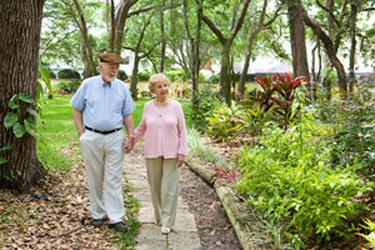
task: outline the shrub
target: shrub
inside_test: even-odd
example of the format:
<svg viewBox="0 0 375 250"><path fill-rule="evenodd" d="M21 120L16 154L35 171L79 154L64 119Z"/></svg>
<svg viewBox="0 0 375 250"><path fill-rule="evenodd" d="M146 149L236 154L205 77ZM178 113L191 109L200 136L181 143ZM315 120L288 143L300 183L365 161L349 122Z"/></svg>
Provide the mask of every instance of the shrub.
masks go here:
<svg viewBox="0 0 375 250"><path fill-rule="evenodd" d="M334 138L331 139L331 144L333 148L332 153L333 160L336 165L344 166L347 164L353 164L354 161L358 161L359 165L359 172L364 176L373 180L375 180L375 128L374 120L375 114L375 99L369 88L364 88L355 93L356 98L344 103L332 101L328 104L324 102L319 103L321 119L322 117L325 122L335 127L336 132Z"/></svg>
<svg viewBox="0 0 375 250"><path fill-rule="evenodd" d="M81 81L79 80L65 80L67 81L62 81L58 83L57 88L58 86L59 91L61 94L72 93L76 92L79 87L80 87Z"/></svg>
<svg viewBox="0 0 375 250"><path fill-rule="evenodd" d="M151 73L146 71L141 71L143 72L139 72L138 75L138 79L141 81L148 81L151 76Z"/></svg>
<svg viewBox="0 0 375 250"><path fill-rule="evenodd" d="M239 132L243 126L242 119L241 119L244 115L244 111L240 107L236 105L232 101L232 105L229 107L225 105L221 106L213 111L212 116L207 118L208 123L207 126L207 135L214 137L218 141L224 141L230 137L231 137Z"/></svg>
<svg viewBox="0 0 375 250"><path fill-rule="evenodd" d="M55 73L51 70L50 69L49 77L50 75L50 79L56 79L57 77Z"/></svg>
<svg viewBox="0 0 375 250"><path fill-rule="evenodd" d="M269 118L266 114L259 109L250 109L245 106L237 105L232 101L232 105L229 107L225 104L221 106L214 110L212 116L207 118L207 134L212 137L217 141L225 141L229 140L233 137L241 133L246 134L246 136L254 136L260 133L259 129Z"/></svg>
<svg viewBox="0 0 375 250"><path fill-rule="evenodd" d="M332 168L330 160L332 148L317 135L327 135L333 133L324 127L318 125L314 119L315 111L303 114L301 122L292 124L286 132L277 126L265 127L260 138L260 146L252 147L245 146L242 150L237 164L243 174L243 178L236 186L240 193L246 196L249 204L259 210L263 216L275 224L280 224L286 229L285 236L294 242L296 248L305 248L308 241L315 239L318 243L324 239L329 240L333 234L340 236L348 235L351 229L351 225L343 221L352 217L358 210L365 209L365 205L361 202L352 198L357 195L371 190L372 183L365 184L355 172L356 168L355 164L346 168Z"/></svg>
<svg viewBox="0 0 375 250"><path fill-rule="evenodd" d="M58 72L58 78L61 79L79 79L81 78L79 73L77 71L70 69L63 69Z"/></svg>
<svg viewBox="0 0 375 250"><path fill-rule="evenodd" d="M181 70L172 70L174 71L170 71L166 72L166 76L173 82L178 80L185 81L187 78L185 71Z"/></svg>
<svg viewBox="0 0 375 250"><path fill-rule="evenodd" d="M194 128L195 128L200 132L205 132L206 130L206 126L207 122L206 118L212 116L212 113L214 109L220 105L220 100L216 94L209 88L203 88L199 94L194 97L192 110L190 118Z"/></svg>
<svg viewBox="0 0 375 250"><path fill-rule="evenodd" d="M203 73L199 72L199 74L198 78L200 83L202 83L206 82L206 79Z"/></svg>
<svg viewBox="0 0 375 250"><path fill-rule="evenodd" d="M219 83L220 79L220 75L214 74L215 75L211 75L208 81L210 83L216 84Z"/></svg>
<svg viewBox="0 0 375 250"><path fill-rule="evenodd" d="M118 79L119 79L123 81L127 80L128 78L128 77L125 71L124 70L120 70L118 74Z"/></svg>

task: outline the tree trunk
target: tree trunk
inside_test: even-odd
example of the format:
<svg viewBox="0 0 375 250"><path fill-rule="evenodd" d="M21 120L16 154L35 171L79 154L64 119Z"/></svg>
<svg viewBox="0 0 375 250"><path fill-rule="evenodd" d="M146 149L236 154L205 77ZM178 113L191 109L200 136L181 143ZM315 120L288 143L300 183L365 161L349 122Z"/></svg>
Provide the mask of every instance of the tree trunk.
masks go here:
<svg viewBox="0 0 375 250"><path fill-rule="evenodd" d="M110 35L109 38L109 50L110 52L114 52L115 40L116 29L115 14L115 7L114 0L111 0L110 7L109 5L110 11L110 29L108 30Z"/></svg>
<svg viewBox="0 0 375 250"><path fill-rule="evenodd" d="M262 10L257 27L253 32L249 26L250 31L247 44L245 61L243 69L241 73L238 85L238 95L239 99L243 98L244 97L245 85L246 80L250 63L252 52L252 47L255 39L259 32L263 29L264 25L264 20L268 3L268 2L269 1L265 0L263 5Z"/></svg>
<svg viewBox="0 0 375 250"><path fill-rule="evenodd" d="M338 82L340 91L340 95L341 99L347 99L347 78L346 80L345 70L343 65L339 59L336 54L336 48L332 40L323 30L319 24L308 16L306 10L302 8L303 15L305 24L311 28L317 36L322 42L325 48L327 56L329 57L330 61L335 68L338 76Z"/></svg>
<svg viewBox="0 0 375 250"><path fill-rule="evenodd" d="M27 0L23 1L3 0L0 4L0 57L3 62L0 66L0 82L1 86L0 103L0 120L3 121L6 113L10 111L8 104L13 95L20 93L25 93L35 98L37 88L38 68L38 57L41 27L42 15L44 0ZM12 188L27 191L29 188L43 177L44 173L43 169L36 156L36 142L35 138L27 134L17 140L12 131L7 129L1 123L0 128L0 147L8 145L13 149L6 151L0 151L0 156L9 161L4 164L0 165L0 188ZM22 105L20 112L22 120L28 117L26 110L31 106Z"/></svg>
<svg viewBox="0 0 375 250"><path fill-rule="evenodd" d="M231 96L231 89L230 68L230 44L224 44L223 47L221 59L220 83L221 88L220 92L224 97L227 104L230 105L232 99Z"/></svg>
<svg viewBox="0 0 375 250"><path fill-rule="evenodd" d="M227 104L230 105L232 98L230 89L231 85L230 78L230 52L233 41L244 22L247 11L251 0L245 0L243 3L243 7L241 13L236 22L233 22L233 26L232 26L228 37L226 38L219 28L206 16L202 14L202 19L216 36L222 45L223 46L221 62L220 81L220 87L221 85L220 94L224 97Z"/></svg>
<svg viewBox="0 0 375 250"><path fill-rule="evenodd" d="M199 83L199 77L200 57L200 53L201 33L202 20L203 10L203 0L200 0L196 1L198 11L197 16L196 37L193 41L193 81L192 83L193 95L196 95L199 91L198 87Z"/></svg>
<svg viewBox="0 0 375 250"><path fill-rule="evenodd" d="M160 72L164 72L165 62L166 44L165 30L164 19L164 7L165 1L163 1L163 3L161 7L160 8L160 28L161 38L160 57L160 66L159 70Z"/></svg>
<svg viewBox="0 0 375 250"><path fill-rule="evenodd" d="M134 51L135 55L134 62L133 70L132 71L131 84L130 89L133 100L138 100L138 91L137 87L138 79L138 75L139 63L140 59L137 51Z"/></svg>
<svg viewBox="0 0 375 250"><path fill-rule="evenodd" d="M352 94L354 85L356 80L355 79L355 73L354 68L355 64L356 44L356 20L358 11L358 7L359 1L357 0L352 0L351 4L350 23L350 39L351 43L350 47L350 51L349 72L349 95L351 95Z"/></svg>
<svg viewBox="0 0 375 250"><path fill-rule="evenodd" d="M290 40L292 52L293 71L295 76L309 76L308 66L307 59L306 51L305 32L305 28L303 20L303 15L301 9L301 0L287 0L289 21L290 36Z"/></svg>
<svg viewBox="0 0 375 250"><path fill-rule="evenodd" d="M88 30L84 14L80 5L77 0L73 0L73 2L77 11L79 16L78 25L80 30L81 36L81 56L84 66L84 73L83 71L84 78L88 78L88 77L96 75L96 68L95 63L93 57L92 48L90 43L89 38Z"/></svg>
<svg viewBox="0 0 375 250"><path fill-rule="evenodd" d="M114 41L114 44L110 44L110 48L114 47L113 52L117 54L121 54L121 50L123 46L123 42L124 32L126 22L128 14L130 9L138 0L122 0L116 14L115 23L115 32L111 34L114 36L110 41Z"/></svg>

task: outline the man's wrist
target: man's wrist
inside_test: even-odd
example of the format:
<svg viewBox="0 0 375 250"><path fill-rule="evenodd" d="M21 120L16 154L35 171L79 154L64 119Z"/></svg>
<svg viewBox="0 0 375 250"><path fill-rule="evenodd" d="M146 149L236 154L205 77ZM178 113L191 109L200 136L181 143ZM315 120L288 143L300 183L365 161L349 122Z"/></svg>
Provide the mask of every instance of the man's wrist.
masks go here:
<svg viewBox="0 0 375 250"><path fill-rule="evenodd" d="M135 138L134 134L128 134L128 136L127 137L131 139L135 139Z"/></svg>

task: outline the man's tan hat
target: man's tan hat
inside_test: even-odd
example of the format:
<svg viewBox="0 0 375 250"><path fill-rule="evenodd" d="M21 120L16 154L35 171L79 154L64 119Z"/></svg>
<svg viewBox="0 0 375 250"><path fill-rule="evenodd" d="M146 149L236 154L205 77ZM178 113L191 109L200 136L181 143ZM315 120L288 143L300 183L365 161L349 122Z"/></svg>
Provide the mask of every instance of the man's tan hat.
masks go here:
<svg viewBox="0 0 375 250"><path fill-rule="evenodd" d="M104 53L99 55L100 62L105 62L111 64L119 64L123 63L124 59L119 55L114 53Z"/></svg>

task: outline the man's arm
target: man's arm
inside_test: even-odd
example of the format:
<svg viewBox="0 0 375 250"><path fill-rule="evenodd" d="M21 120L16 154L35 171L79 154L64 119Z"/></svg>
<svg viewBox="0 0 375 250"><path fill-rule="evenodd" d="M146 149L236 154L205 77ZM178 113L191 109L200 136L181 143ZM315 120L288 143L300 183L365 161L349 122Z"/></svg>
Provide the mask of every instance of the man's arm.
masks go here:
<svg viewBox="0 0 375 250"><path fill-rule="evenodd" d="M73 117L77 132L78 132L79 136L81 136L85 130L84 127L82 117L82 111L75 109L74 112Z"/></svg>
<svg viewBox="0 0 375 250"><path fill-rule="evenodd" d="M134 133L134 126L133 119L131 114L127 115L126 115L123 120L124 126L126 127L127 133L128 134L126 142L124 142L124 148L125 152L129 152L134 146L134 138L135 140Z"/></svg>

